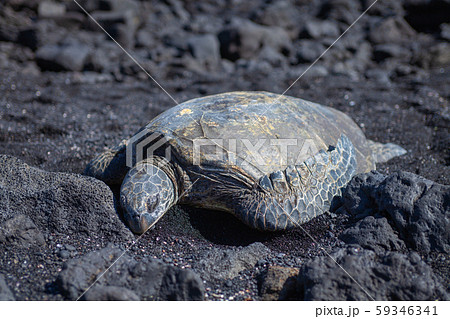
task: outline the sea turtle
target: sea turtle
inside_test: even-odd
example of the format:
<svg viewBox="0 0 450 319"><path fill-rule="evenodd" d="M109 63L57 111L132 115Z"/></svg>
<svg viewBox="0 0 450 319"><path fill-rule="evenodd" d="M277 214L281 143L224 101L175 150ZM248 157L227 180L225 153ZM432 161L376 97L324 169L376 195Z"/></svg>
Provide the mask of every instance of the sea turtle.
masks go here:
<svg viewBox="0 0 450 319"><path fill-rule="evenodd" d="M289 229L304 223L328 210L334 196L341 194L341 190L355 174L375 169L375 162L384 162L407 151L392 143L382 144L368 140L360 129L350 117L337 110L301 99L265 92L231 92L193 99L180 104L160 114L128 140L96 157L86 167L85 174L95 177L111 185L121 185L120 200L126 222L135 233L143 233L160 219L170 207L177 203L230 212L251 227L266 231L273 231Z"/></svg>

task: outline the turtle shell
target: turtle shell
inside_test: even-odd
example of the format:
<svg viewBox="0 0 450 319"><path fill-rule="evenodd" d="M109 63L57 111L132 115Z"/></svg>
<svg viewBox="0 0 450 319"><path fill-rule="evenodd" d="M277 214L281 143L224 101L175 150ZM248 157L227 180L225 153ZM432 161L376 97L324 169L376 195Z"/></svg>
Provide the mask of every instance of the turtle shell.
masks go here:
<svg viewBox="0 0 450 319"><path fill-rule="evenodd" d="M139 131L148 132L145 136L156 133L162 136L171 147L171 153L179 164L187 171L194 167L201 167L205 172L209 170L220 171L238 170L254 180L275 171L283 170L289 165L299 164L322 149L327 150L335 145L341 134L345 134L352 142L356 150L357 172L368 171L375 168L370 147L362 131L351 118L340 111L298 98L283 96L266 92L231 92L193 99L180 104L161 114Z"/></svg>

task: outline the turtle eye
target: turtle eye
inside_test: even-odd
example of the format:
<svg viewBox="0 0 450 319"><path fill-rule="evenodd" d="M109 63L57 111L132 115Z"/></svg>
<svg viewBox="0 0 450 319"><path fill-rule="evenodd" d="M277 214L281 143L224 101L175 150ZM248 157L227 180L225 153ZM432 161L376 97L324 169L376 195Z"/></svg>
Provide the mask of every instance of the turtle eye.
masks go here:
<svg viewBox="0 0 450 319"><path fill-rule="evenodd" d="M160 202L159 195L155 195L150 197L147 202L147 208L149 212L151 212L155 211L157 207L158 207Z"/></svg>

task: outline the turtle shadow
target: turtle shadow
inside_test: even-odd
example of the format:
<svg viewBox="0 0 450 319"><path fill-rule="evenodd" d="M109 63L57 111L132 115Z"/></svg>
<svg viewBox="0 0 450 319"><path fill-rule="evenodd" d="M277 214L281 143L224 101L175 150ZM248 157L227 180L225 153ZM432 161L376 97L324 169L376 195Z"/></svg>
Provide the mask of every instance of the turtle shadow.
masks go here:
<svg viewBox="0 0 450 319"><path fill-rule="evenodd" d="M185 205L175 205L164 215L150 234L150 236L164 236L170 234L177 236L200 237L210 242L218 245L233 246L246 246L256 242L262 242L269 241L281 235L282 232L263 232L249 227L243 223L234 216L225 212L198 208ZM123 211L119 202L119 198L120 186L110 186L114 195L116 211L121 221L126 225L123 215Z"/></svg>
<svg viewBox="0 0 450 319"><path fill-rule="evenodd" d="M263 232L249 227L232 215L225 212L202 209L183 206L183 210L185 210L189 217L190 223L194 229L198 231L203 238L215 244L230 246L246 246L256 242L264 242L270 240L279 235L278 232Z"/></svg>

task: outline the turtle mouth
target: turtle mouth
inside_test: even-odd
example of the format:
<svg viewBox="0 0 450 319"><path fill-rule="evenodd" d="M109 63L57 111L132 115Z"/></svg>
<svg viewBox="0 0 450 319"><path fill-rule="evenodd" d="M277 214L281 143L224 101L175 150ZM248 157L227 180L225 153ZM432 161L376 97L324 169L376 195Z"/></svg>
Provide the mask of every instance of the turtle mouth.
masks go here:
<svg viewBox="0 0 450 319"><path fill-rule="evenodd" d="M133 217L128 215L128 213L125 217L128 224L128 225L133 232L140 235L144 233L149 229L157 222L159 218L152 214L146 213L142 213L144 214L137 214Z"/></svg>
<svg viewBox="0 0 450 319"><path fill-rule="evenodd" d="M143 214L136 214L135 216L131 216L127 214L126 219L128 225L133 232L137 234L142 234L150 228L152 224L149 222L149 218L146 216L150 214L145 213Z"/></svg>
<svg viewBox="0 0 450 319"><path fill-rule="evenodd" d="M160 204L160 199L158 195L150 197L147 201L139 205L135 202L130 205L125 196L121 196L121 202L123 210L123 216L126 223L133 233L141 235L153 226L164 215L165 209L164 211Z"/></svg>

